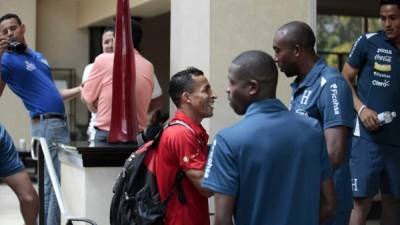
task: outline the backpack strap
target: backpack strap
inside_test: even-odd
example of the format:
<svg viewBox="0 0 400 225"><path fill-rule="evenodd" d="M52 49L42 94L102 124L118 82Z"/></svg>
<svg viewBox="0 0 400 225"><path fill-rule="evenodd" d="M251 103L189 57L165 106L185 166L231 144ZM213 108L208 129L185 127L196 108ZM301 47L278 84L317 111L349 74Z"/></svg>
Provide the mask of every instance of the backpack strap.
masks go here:
<svg viewBox="0 0 400 225"><path fill-rule="evenodd" d="M178 200L183 204L187 203L186 202L186 198L184 194L183 189L181 185L181 182L184 176L185 175L183 171L179 171L177 174L176 180L173 187L169 193L168 194L166 198L163 202L163 204L167 204L175 191L179 192L178 193Z"/></svg>
<svg viewBox="0 0 400 225"><path fill-rule="evenodd" d="M173 187L169 193L168 193L167 197L163 202L163 204L167 204L175 191L177 191L178 195L178 199L180 203L185 204L186 202L186 197L185 197L183 188L181 182L183 179L185 175L185 174L181 169L177 174L175 182ZM169 127L172 126L177 125L181 125L187 128L191 131L194 136L195 134L195 133L193 129L186 123L183 121L179 120L175 120L167 123L162 130L164 130ZM201 144L200 140L196 138L199 143L200 144ZM160 138L162 136L160 135L156 138Z"/></svg>

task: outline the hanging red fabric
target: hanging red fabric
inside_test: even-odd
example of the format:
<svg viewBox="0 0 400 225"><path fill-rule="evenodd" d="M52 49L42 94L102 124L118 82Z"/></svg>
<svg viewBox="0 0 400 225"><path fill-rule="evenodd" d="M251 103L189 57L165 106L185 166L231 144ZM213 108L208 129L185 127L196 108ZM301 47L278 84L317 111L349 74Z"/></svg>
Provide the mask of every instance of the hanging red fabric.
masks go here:
<svg viewBox="0 0 400 225"><path fill-rule="evenodd" d="M138 126L135 96L136 74L135 66L134 49L131 30L131 21L129 5L129 0L118 0L117 4L115 42L113 77L112 105L112 109L110 130L108 138L108 142L131 142L136 141L136 135L138 130Z"/></svg>

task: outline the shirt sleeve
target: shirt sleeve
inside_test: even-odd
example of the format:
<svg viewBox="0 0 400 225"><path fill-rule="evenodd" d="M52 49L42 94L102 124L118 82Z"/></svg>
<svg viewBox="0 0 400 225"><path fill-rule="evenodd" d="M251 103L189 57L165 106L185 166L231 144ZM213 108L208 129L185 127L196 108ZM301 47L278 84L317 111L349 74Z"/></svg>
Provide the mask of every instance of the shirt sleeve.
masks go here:
<svg viewBox="0 0 400 225"><path fill-rule="evenodd" d="M365 60L367 49L367 40L365 35L362 35L358 37L358 38L354 43L350 52L348 62L350 65L356 68L361 68L361 67Z"/></svg>
<svg viewBox="0 0 400 225"><path fill-rule="evenodd" d="M162 90L160 84L159 84L157 76L154 73L153 76L153 84L152 99L154 99L160 97L162 94Z"/></svg>
<svg viewBox="0 0 400 225"><path fill-rule="evenodd" d="M85 82L87 80L92 69L93 63L92 63L90 64L89 64L85 67L82 78L82 82Z"/></svg>
<svg viewBox="0 0 400 225"><path fill-rule="evenodd" d="M202 186L207 188L215 192L220 193L234 197L237 196L239 189L239 180L238 163L234 153L222 136L217 135L214 140L209 154Z"/></svg>
<svg viewBox="0 0 400 225"><path fill-rule="evenodd" d="M352 97L351 90L347 82L343 79L335 78L337 79L331 79L325 84L320 97L319 102L319 110L323 117L323 129L330 128L336 126L344 126L352 128L354 125L354 119L353 102Z"/></svg>
<svg viewBox="0 0 400 225"><path fill-rule="evenodd" d="M207 153L201 148L200 144L194 134L186 128L181 128L186 130L182 131L184 132L179 132L179 136L175 136L175 143L173 146L175 152L180 166L184 171L192 169L197 170L203 170L205 166L207 158Z"/></svg>
<svg viewBox="0 0 400 225"><path fill-rule="evenodd" d="M101 90L103 77L105 77L108 72L103 66L105 58L101 55L96 58L96 59L88 76L88 80L84 81L83 87L81 90L81 94L84 100L88 103L92 103L96 101L99 98Z"/></svg>
<svg viewBox="0 0 400 225"><path fill-rule="evenodd" d="M6 83L7 83L9 74L9 69L7 65L3 63L3 59L2 62L0 66L0 78Z"/></svg>

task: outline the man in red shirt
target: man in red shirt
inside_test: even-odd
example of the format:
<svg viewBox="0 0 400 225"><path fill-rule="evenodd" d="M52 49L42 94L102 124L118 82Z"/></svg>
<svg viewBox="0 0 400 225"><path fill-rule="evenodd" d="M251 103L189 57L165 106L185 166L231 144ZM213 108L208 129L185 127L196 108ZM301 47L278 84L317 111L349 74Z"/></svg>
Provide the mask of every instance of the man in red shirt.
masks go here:
<svg viewBox="0 0 400 225"><path fill-rule="evenodd" d="M213 116L213 104L216 97L212 90L208 81L203 72L195 68L191 67L179 72L172 77L169 84L169 94L177 109L174 118L170 121L179 120L189 125L191 129L185 126L177 125L168 127L162 134L158 147L156 161L156 174L159 191L161 196L161 200L165 200L174 187L178 172L183 171L185 175L181 181L181 185L186 201L185 203L181 203L178 199L178 192L174 191L168 202L166 212L166 225L209 225L208 204L207 198L213 194L209 191L201 186L208 154L208 135L201 124L202 119Z"/></svg>

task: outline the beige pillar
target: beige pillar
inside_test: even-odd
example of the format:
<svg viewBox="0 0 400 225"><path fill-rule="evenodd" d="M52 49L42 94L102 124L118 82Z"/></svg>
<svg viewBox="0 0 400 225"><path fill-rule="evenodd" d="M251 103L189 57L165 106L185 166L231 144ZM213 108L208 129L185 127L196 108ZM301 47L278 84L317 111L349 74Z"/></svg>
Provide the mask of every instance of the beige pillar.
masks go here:
<svg viewBox="0 0 400 225"><path fill-rule="evenodd" d="M283 24L293 20L303 21L316 28L316 0L287 0L283 1L267 0L254 0L250 1L236 0L220 0L216 1L208 0L172 0L171 5L171 75L188 66L196 66L205 72L218 96L213 118L204 121L203 125L207 128L212 137L222 128L230 125L239 119L229 107L225 91L227 83L227 71L232 59L245 50L257 49L265 51L273 56L272 42L275 31ZM290 99L290 89L288 85L292 82L281 73L278 88L278 96L284 103L288 104Z"/></svg>

